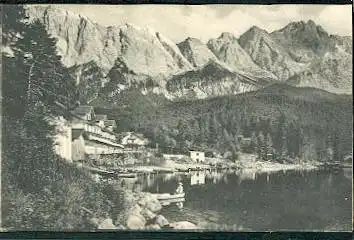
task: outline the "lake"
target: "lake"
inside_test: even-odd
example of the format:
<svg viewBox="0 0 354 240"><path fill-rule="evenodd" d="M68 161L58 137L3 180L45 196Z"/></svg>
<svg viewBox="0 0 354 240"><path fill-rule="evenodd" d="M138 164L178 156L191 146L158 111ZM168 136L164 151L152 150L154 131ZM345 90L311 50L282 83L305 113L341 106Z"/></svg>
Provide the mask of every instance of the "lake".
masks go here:
<svg viewBox="0 0 354 240"><path fill-rule="evenodd" d="M183 204L172 203L163 207L161 214L171 221L190 221L208 230L239 231L278 231L283 230L324 231L350 231L352 227L352 174L351 169L321 169L323 170L296 171L292 170L269 173L256 173L252 171L205 171L185 173L152 174L141 176L137 179L125 179L123 185L130 188L139 188L144 191L159 193L173 192L176 188L179 181L183 183L184 190L186 194Z"/></svg>

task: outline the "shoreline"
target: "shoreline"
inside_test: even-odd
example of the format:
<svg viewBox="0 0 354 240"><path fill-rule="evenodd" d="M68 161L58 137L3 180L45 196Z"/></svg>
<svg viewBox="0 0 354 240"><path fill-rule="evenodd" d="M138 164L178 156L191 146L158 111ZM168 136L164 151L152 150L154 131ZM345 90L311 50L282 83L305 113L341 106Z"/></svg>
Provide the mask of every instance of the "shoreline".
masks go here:
<svg viewBox="0 0 354 240"><path fill-rule="evenodd" d="M317 169L324 164L318 162L304 163L288 163L266 162L259 161L251 162L243 162L232 164L227 164L220 166L215 166L204 164L192 164L194 163L186 164L182 164L169 161L168 163L162 166L154 165L145 165L116 168L133 173L168 173L189 172L193 171L214 170L226 170L230 169L243 171L243 170L247 171L264 172L273 172L293 170L313 170Z"/></svg>

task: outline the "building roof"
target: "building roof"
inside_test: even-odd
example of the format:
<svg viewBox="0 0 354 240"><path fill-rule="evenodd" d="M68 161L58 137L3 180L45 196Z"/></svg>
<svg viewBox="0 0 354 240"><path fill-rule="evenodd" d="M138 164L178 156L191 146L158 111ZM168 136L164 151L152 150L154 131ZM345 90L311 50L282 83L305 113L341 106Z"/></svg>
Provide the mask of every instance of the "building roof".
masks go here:
<svg viewBox="0 0 354 240"><path fill-rule="evenodd" d="M71 112L74 114L79 115L85 115L89 113L93 110L93 107L91 106L85 105L81 105L83 106L79 106Z"/></svg>
<svg viewBox="0 0 354 240"><path fill-rule="evenodd" d="M99 121L103 120L107 120L107 115L96 114L95 117L96 120Z"/></svg>
<svg viewBox="0 0 354 240"><path fill-rule="evenodd" d="M84 132L84 130L82 129L72 129L72 140L74 140L80 137Z"/></svg>
<svg viewBox="0 0 354 240"><path fill-rule="evenodd" d="M116 121L114 120L105 120L104 122L105 126L110 127L108 126L112 126L115 127L116 125Z"/></svg>

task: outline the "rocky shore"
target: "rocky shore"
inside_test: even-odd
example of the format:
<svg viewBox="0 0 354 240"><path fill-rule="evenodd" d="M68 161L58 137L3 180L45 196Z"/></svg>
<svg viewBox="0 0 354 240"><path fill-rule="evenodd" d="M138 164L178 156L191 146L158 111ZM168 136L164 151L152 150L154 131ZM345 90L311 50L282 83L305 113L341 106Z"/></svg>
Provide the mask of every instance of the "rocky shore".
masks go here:
<svg viewBox="0 0 354 240"><path fill-rule="evenodd" d="M158 200L153 194L146 192L140 192L138 193L127 190L126 192L126 199L129 203L129 207L125 210L114 224L111 217L103 218L92 218L91 222L97 230L149 230L174 229L178 230L182 229L187 230L196 230L201 228L193 223L187 221L173 222L169 222L163 215L159 214L162 208L162 206Z"/></svg>

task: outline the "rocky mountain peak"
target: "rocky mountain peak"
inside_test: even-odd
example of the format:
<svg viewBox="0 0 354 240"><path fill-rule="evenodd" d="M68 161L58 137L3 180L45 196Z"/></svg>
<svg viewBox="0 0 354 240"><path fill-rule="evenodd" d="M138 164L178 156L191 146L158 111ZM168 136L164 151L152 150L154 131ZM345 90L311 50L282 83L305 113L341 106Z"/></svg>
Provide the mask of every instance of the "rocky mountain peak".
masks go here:
<svg viewBox="0 0 354 240"><path fill-rule="evenodd" d="M269 34L267 31L256 26L252 26L247 32L249 32L255 34L260 33Z"/></svg>
<svg viewBox="0 0 354 240"><path fill-rule="evenodd" d="M230 34L223 34L218 38L209 40L207 45L212 52L216 55L218 59L237 71L247 72L256 77L261 77L268 78L277 79L277 77L270 73L262 69L256 65L248 54L240 45L237 39L234 35Z"/></svg>
<svg viewBox="0 0 354 240"><path fill-rule="evenodd" d="M189 37L182 42L178 44L177 45L184 57L195 67L201 67L203 66L211 60L211 59L214 60L218 59L216 57L201 40L194 38Z"/></svg>
<svg viewBox="0 0 354 240"><path fill-rule="evenodd" d="M203 97L237 93L257 88L278 80L286 81L296 85L305 86L311 86L328 89L329 87L342 88L350 85L352 73L351 61L352 53L352 38L330 35L321 27L311 20L290 23L282 29L270 33L254 25L238 39L231 33L227 32L221 33L217 38L209 40L206 45L198 38L189 37L180 43L176 44L162 34L148 27L140 27L130 23L106 27L99 24L84 16L53 6L31 5L26 7L31 22L36 19L43 23L48 33L57 39L57 48L64 64L69 67L78 80L89 100L93 99L98 92L91 90L110 81L105 90L116 92L116 85L135 86L142 86L146 89L151 86L164 94L168 91L165 87L168 82L172 86L178 86L178 93L184 94L185 90L195 92L198 97L201 90ZM229 86L233 86L234 90L228 90ZM221 88L217 84L224 84Z"/></svg>
<svg viewBox="0 0 354 240"><path fill-rule="evenodd" d="M223 32L218 38L218 39L231 40L236 39L236 38L232 33L228 32Z"/></svg>
<svg viewBox="0 0 354 240"><path fill-rule="evenodd" d="M38 19L44 24L49 34L58 39L57 45L64 64L69 67L84 64L93 60L107 75L112 67L115 67L116 59L120 58L128 69L137 74L143 74L151 76L162 75L168 75L191 69L190 64L183 57L173 42L164 37L157 38L158 36L154 30L148 27L142 28L131 23L127 23L120 26L112 26L108 27L102 26L92 21L88 18L54 6L38 6L35 5L27 7L27 13L31 19Z"/></svg>
<svg viewBox="0 0 354 240"><path fill-rule="evenodd" d="M311 60L317 57L321 57L328 51L332 51L334 47L329 35L321 26L316 25L314 21L310 20L307 22L302 21L290 23L283 28L277 31L272 32L270 35L276 40L280 43L285 46L289 46L293 54L300 57L304 56L306 61Z"/></svg>

